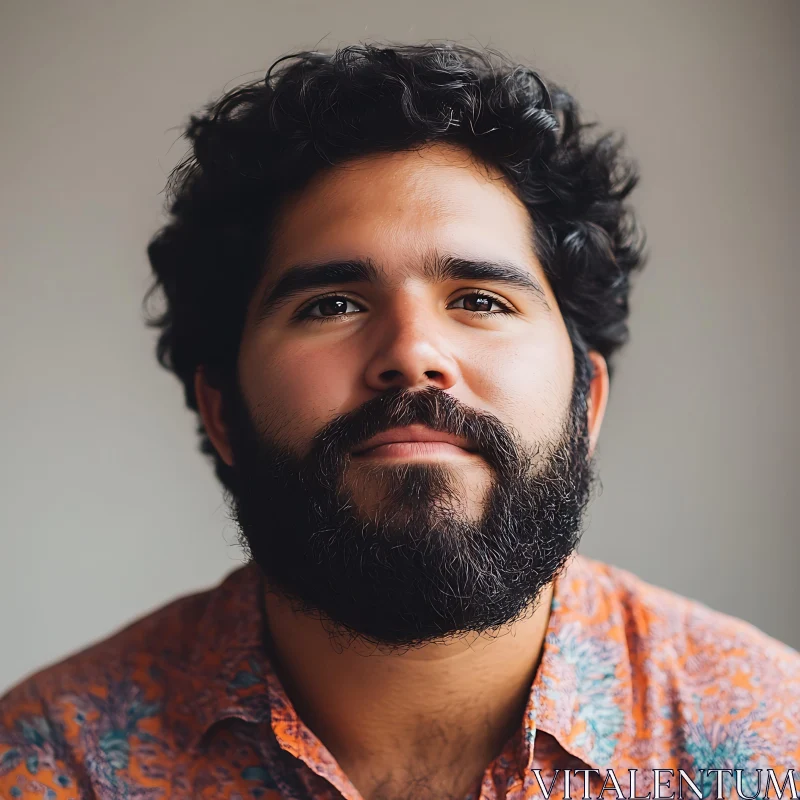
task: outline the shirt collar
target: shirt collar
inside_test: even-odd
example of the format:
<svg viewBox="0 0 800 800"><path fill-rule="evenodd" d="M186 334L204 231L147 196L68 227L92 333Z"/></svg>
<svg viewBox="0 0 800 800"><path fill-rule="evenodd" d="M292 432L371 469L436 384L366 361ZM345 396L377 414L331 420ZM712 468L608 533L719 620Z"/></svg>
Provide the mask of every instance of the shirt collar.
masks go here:
<svg viewBox="0 0 800 800"><path fill-rule="evenodd" d="M312 770L329 781L347 798L353 797L352 785L329 752L311 730L301 721L286 694L265 649L267 635L263 577L256 564L252 562L232 573L215 589L208 593L206 607L200 617L188 672L182 676L179 693L185 701L173 705L173 722L186 732L186 745L194 749L213 725L226 719L237 718L256 724L269 723L279 746L307 764Z"/></svg>
<svg viewBox="0 0 800 800"><path fill-rule="evenodd" d="M194 747L214 724L224 719L234 717L256 723L266 719L270 710L269 687L269 674L271 670L263 649L262 628L263 624L260 571L253 561L226 576L223 582L205 595L205 605L193 629L195 640L189 651L188 661L174 686L173 700L169 707L173 725L185 732L187 746Z"/></svg>
<svg viewBox="0 0 800 800"><path fill-rule="evenodd" d="M596 770L615 765L619 754L626 752L634 734L631 669L622 604L602 564L575 554L556 578L543 650L524 717L517 756L522 776L532 768L537 730L551 734L566 751ZM281 746L304 760L303 743L310 745L317 759L325 750L299 719L264 651L263 585L259 568L252 562L230 574L219 587L208 593L206 606L200 618L180 701L173 709L193 746L214 723L233 716L256 724L269 720ZM330 756L314 769L339 784L340 772Z"/></svg>
<svg viewBox="0 0 800 800"><path fill-rule="evenodd" d="M550 615L540 664L535 677L523 726L525 770L529 770L533 760L533 745L537 729L551 734L564 749L594 769L603 770L616 764L622 753L626 753L635 735L635 722L633 718L632 674L622 602L603 564L575 554L555 581Z"/></svg>

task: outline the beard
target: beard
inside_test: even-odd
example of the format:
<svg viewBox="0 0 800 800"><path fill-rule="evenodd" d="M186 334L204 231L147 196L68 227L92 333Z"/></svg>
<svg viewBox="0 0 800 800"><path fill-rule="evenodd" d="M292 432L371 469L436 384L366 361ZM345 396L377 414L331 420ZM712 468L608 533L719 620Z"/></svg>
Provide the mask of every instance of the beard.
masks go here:
<svg viewBox="0 0 800 800"><path fill-rule="evenodd" d="M237 384L226 395L226 420L235 467L229 491L230 514L239 527L241 543L263 573L268 588L289 600L295 610L320 618L335 635L399 649L448 640L463 634L494 632L533 611L543 589L560 573L579 543L584 513L594 481L593 462L588 453L586 406L590 366L578 358L571 402L557 439L528 444L492 414L469 408L441 389L390 390L325 425L313 438L308 454L300 456L265 432L275 421L266 418L259 429L252 421ZM465 514L467 500L458 465L433 462L395 463L354 468L352 450L379 432L414 423L468 439L487 465L490 477L479 516ZM357 500L359 487L371 489L381 500L367 513Z"/></svg>

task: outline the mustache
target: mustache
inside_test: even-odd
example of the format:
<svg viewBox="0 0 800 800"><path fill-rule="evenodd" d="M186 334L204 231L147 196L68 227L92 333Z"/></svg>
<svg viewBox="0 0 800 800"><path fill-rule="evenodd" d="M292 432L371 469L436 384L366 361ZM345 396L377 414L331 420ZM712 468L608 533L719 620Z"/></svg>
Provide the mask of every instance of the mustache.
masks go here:
<svg viewBox="0 0 800 800"><path fill-rule="evenodd" d="M465 438L500 476L509 476L519 468L521 445L518 436L492 414L474 409L462 403L445 391L436 387L427 387L419 390L394 389L377 396L351 411L336 417L313 437L309 454L310 459L323 474L334 475L351 459L351 451L377 434L396 427L419 424L437 431Z"/></svg>

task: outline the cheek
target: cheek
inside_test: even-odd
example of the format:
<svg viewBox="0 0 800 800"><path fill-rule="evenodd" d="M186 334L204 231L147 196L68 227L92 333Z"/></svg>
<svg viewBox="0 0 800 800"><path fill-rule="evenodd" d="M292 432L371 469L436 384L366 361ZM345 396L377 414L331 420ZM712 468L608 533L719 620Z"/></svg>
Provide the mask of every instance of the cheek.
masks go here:
<svg viewBox="0 0 800 800"><path fill-rule="evenodd" d="M301 446L335 415L346 409L356 379L350 372L355 368L352 359L343 358L333 350L309 347L296 343L275 347L259 342L251 345L240 357L240 372L243 392L247 401L278 441Z"/></svg>
<svg viewBox="0 0 800 800"><path fill-rule="evenodd" d="M560 330L558 326L547 326L546 330L527 331L526 335L501 342L495 342L473 353L465 367L467 384L474 386L479 402L489 410L494 410L502 421L512 425L527 441L541 441L557 436L566 417L571 399L574 368L572 347L566 330Z"/></svg>

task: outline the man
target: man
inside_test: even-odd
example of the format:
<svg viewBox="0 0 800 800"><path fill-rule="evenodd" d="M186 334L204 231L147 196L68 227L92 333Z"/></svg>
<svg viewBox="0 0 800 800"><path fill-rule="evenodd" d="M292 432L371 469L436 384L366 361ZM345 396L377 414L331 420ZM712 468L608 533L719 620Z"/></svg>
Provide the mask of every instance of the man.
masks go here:
<svg viewBox="0 0 800 800"><path fill-rule="evenodd" d="M203 452L211 456L252 560L213 590L180 599L85 651L22 682L0 702L0 797L422 798L635 797L755 796L771 785L791 793L800 755L800 655L745 623L644 583L627 572L575 555L594 478L592 458L606 407L612 356L627 338L629 279L643 263L641 236L626 200L637 178L616 137L591 135L569 94L496 55L444 44L413 47L358 46L281 58L262 81L237 88L190 122L191 155L171 176L171 220L150 243L149 255L167 310L157 318L159 361L181 379L188 405L199 413Z"/></svg>

